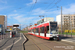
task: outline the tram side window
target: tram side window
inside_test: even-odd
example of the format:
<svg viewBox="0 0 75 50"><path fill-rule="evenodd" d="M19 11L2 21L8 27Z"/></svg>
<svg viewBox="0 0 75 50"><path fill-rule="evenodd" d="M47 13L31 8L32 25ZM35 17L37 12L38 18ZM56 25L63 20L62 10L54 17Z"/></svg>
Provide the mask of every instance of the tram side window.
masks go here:
<svg viewBox="0 0 75 50"><path fill-rule="evenodd" d="M34 29L32 29L32 32L34 32Z"/></svg>
<svg viewBox="0 0 75 50"><path fill-rule="evenodd" d="M40 33L44 33L44 27L41 27L40 29Z"/></svg>
<svg viewBox="0 0 75 50"><path fill-rule="evenodd" d="M35 33L38 33L39 29L37 27L35 30Z"/></svg>
<svg viewBox="0 0 75 50"><path fill-rule="evenodd" d="M49 33L49 26L45 27L47 28L47 33Z"/></svg>
<svg viewBox="0 0 75 50"><path fill-rule="evenodd" d="M28 30L28 32L31 32L31 30Z"/></svg>

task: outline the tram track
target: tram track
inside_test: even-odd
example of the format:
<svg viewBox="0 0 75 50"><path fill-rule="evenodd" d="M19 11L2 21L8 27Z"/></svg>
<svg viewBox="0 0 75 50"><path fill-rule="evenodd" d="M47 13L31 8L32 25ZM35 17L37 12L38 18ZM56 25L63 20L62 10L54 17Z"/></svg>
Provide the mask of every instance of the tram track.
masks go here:
<svg viewBox="0 0 75 50"><path fill-rule="evenodd" d="M26 39L23 43L23 50L25 50L25 43L30 39L26 37L28 37L29 36L25 35L24 35ZM36 45L34 46L37 46L38 49L41 50L35 43L35 42L32 43ZM31 39L32 39L32 38L31 37Z"/></svg>
<svg viewBox="0 0 75 50"><path fill-rule="evenodd" d="M26 34L24 35L29 39L30 43L29 41L30 44L28 44L28 41L25 46L26 46L26 49L28 46L28 49L30 45L31 46L36 49L37 50L43 50L43 49L46 50L57 50L55 49L59 50L59 48L55 48L59 46L60 47L68 47L66 46L70 47L70 46L74 47L75 45L75 44L71 43L73 44L61 41L52 41L52 43L50 39L50 41L48 41L44 39L38 38L32 35ZM60 49L64 49L66 48L62 48ZM35 46L36 47L34 47L34 46ZM44 49L44 48L45 48L46 49ZM34 49L33 48L33 50L34 50Z"/></svg>
<svg viewBox="0 0 75 50"><path fill-rule="evenodd" d="M63 44L65 46L71 46L75 47L75 44L71 43L69 43L61 41L52 41L58 44ZM42 43L43 45L52 50L55 50L50 46L51 47L47 46L47 43L46 45L43 41ZM40 41L42 41L41 39ZM50 43L49 41L48 43Z"/></svg>
<svg viewBox="0 0 75 50"><path fill-rule="evenodd" d="M42 49L36 44L32 38L27 35L25 35L28 40L29 37L31 39L34 45L40 50ZM28 37L28 38L27 38L27 37Z"/></svg>
<svg viewBox="0 0 75 50"><path fill-rule="evenodd" d="M36 41L28 35L24 35L28 38L31 39L31 40L38 49L39 50L44 50L38 45L40 44L36 43ZM48 50L52 50L53 49L49 47L43 43L41 44L44 45Z"/></svg>

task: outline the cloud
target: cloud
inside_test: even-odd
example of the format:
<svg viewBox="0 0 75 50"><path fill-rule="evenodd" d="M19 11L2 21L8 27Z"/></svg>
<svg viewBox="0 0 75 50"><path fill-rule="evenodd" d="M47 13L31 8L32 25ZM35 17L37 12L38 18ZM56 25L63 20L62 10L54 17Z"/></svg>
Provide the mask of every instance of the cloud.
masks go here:
<svg viewBox="0 0 75 50"><path fill-rule="evenodd" d="M50 9L50 11L49 9L45 10L43 10L42 8L39 8L32 10L31 16L33 17L28 17L28 14L27 16L24 14L10 14L7 16L10 20L11 19L18 21L20 23L25 24L25 26L23 25L21 25L25 27L27 25L29 25L31 23L36 23L39 19L40 21L40 17L37 16L41 15L45 15L45 14L49 16L51 15L51 16L55 16L61 13L61 9L58 10L54 9ZM67 5L65 8L63 5L62 10L63 14L74 14L75 12L75 4L70 4L68 8ZM14 11L16 11L15 9ZM49 10L48 12L47 10L48 10ZM56 17L54 17L54 18L55 18ZM14 21L14 23L15 23L15 22Z"/></svg>
<svg viewBox="0 0 75 50"><path fill-rule="evenodd" d="M25 4L28 6L34 4L35 4L36 0L32 0L32 2Z"/></svg>
<svg viewBox="0 0 75 50"><path fill-rule="evenodd" d="M70 4L68 8L67 5L65 8L63 5L62 10L62 14L75 14L75 4ZM51 14L54 14L52 13L56 14L60 14L61 12L61 7L60 10L57 10L51 11Z"/></svg>
<svg viewBox="0 0 75 50"><path fill-rule="evenodd" d="M12 11L15 12L17 12L17 10Z"/></svg>
<svg viewBox="0 0 75 50"><path fill-rule="evenodd" d="M45 13L45 10L40 9L42 8L38 8L34 10L32 10L32 15L39 15Z"/></svg>
<svg viewBox="0 0 75 50"><path fill-rule="evenodd" d="M7 26L11 26L12 24L11 23L7 23Z"/></svg>
<svg viewBox="0 0 75 50"><path fill-rule="evenodd" d="M21 23L24 23L22 22L26 23L32 21L36 22L34 20L38 19L39 17L34 16L36 17L27 17L23 14L11 14L7 16L9 17L7 18L11 19L16 20Z"/></svg>
<svg viewBox="0 0 75 50"><path fill-rule="evenodd" d="M15 17L19 14L9 14L7 17L10 19L13 17Z"/></svg>
<svg viewBox="0 0 75 50"><path fill-rule="evenodd" d="M24 15L19 15L13 18L16 19L18 22L23 23L27 23L28 21L28 23L33 21L34 20L38 18L36 17L24 17Z"/></svg>
<svg viewBox="0 0 75 50"><path fill-rule="evenodd" d="M62 12L64 13L62 14L75 14L75 4L71 4L69 7L69 8L64 7Z"/></svg>
<svg viewBox="0 0 75 50"><path fill-rule="evenodd" d="M0 6L1 7L0 10L1 11L5 10L5 9L9 8L9 6Z"/></svg>
<svg viewBox="0 0 75 50"><path fill-rule="evenodd" d="M7 4L7 1L4 0L0 0L0 3L4 3Z"/></svg>
<svg viewBox="0 0 75 50"><path fill-rule="evenodd" d="M44 10L40 8L39 8L32 10L32 15L43 15L47 14L45 15L56 14L57 15L61 13L61 7L59 10L51 9ZM66 7L62 7L62 10L63 14L75 14L75 4L70 4L68 8ZM49 10L49 11L48 12L48 10Z"/></svg>
<svg viewBox="0 0 75 50"><path fill-rule="evenodd" d="M44 10L40 8L39 8L32 10L32 15L46 15L44 14L48 15L52 13L50 10L49 12L46 10Z"/></svg>
<svg viewBox="0 0 75 50"><path fill-rule="evenodd" d="M39 0L32 0L32 2L25 4L28 6L36 3L37 2L41 1Z"/></svg>

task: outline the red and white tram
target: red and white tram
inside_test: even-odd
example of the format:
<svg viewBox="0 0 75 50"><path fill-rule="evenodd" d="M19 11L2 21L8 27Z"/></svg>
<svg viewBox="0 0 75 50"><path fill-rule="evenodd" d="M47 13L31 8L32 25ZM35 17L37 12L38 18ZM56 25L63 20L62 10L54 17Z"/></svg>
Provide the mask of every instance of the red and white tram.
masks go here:
<svg viewBox="0 0 75 50"><path fill-rule="evenodd" d="M54 39L59 40L58 28L57 27L57 22L45 22L47 23L43 23L41 24L30 28L28 34L30 34L44 39L49 39L47 40L51 39Z"/></svg>

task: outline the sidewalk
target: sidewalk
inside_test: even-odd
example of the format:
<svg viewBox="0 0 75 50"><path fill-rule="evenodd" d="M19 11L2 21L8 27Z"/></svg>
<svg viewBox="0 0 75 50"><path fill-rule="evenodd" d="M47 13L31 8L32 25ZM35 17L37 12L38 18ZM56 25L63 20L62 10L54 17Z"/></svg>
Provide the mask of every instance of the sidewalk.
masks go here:
<svg viewBox="0 0 75 50"><path fill-rule="evenodd" d="M69 35L65 36L67 35L60 36L62 35L58 36L61 38L61 41L71 42L75 42L75 35L72 35L72 38L71 35Z"/></svg>
<svg viewBox="0 0 75 50"><path fill-rule="evenodd" d="M9 34L10 35L9 33L6 33L6 35L0 35L0 48L5 45L10 38ZM3 36L2 38L1 40L1 36Z"/></svg>
<svg viewBox="0 0 75 50"><path fill-rule="evenodd" d="M6 38L11 34L7 33L3 35L0 35L0 41Z"/></svg>

